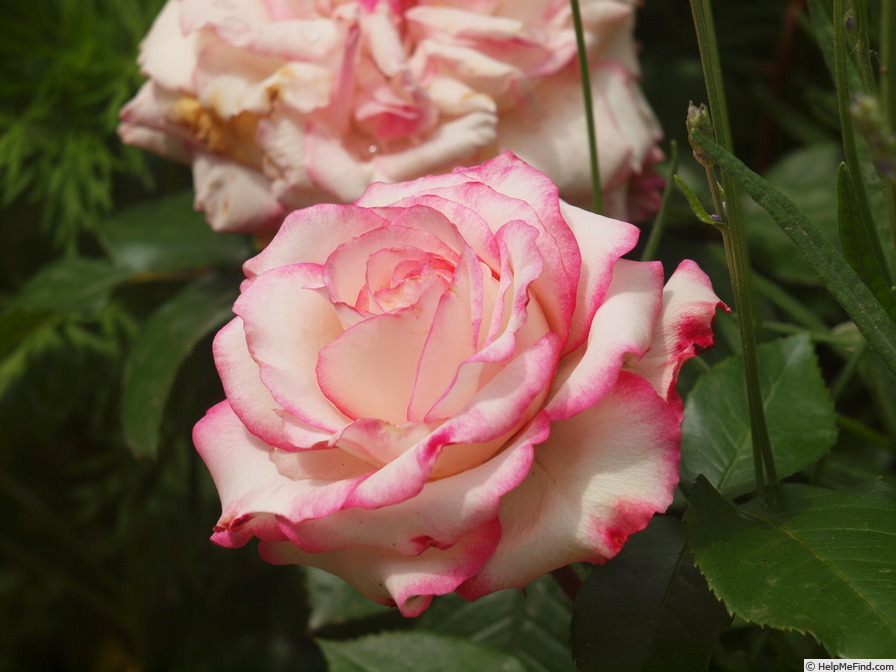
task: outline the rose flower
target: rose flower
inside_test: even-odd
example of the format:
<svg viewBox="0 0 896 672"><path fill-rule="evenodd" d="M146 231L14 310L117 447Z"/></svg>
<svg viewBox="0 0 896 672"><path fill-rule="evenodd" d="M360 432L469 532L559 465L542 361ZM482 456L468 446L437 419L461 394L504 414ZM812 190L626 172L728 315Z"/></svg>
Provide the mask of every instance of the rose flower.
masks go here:
<svg viewBox="0 0 896 672"><path fill-rule="evenodd" d="M192 165L197 209L204 210L212 228L221 231L274 231L290 210L321 202L352 202L374 181L397 182L480 162L509 149L550 176L567 199L579 200L590 191L588 144L569 1L499 2L495 0L169 0L142 44L139 62L149 80L121 112L120 137L126 142ZM637 222L657 210L661 181L651 169L660 158L658 125L636 82L639 74L633 39L634 0L582 0L596 114L606 215Z"/></svg>
<svg viewBox="0 0 896 672"><path fill-rule="evenodd" d="M702 270L685 260L664 286L661 264L620 259L635 245L639 231L631 225L584 211L562 201L550 180L508 152L480 166L400 184L373 183L353 205L316 205L290 214L269 246L247 263L234 318L215 338L214 355L226 395L196 426L193 439L217 486L224 510L211 539L224 547L241 547L255 536L267 562L315 566L340 576L370 598L412 616L426 609L434 596L455 591L469 600L504 588L521 587L542 574L573 562L602 562L616 554L627 538L669 505L677 482L682 405L674 387L682 363L712 342L711 322L719 302Z"/></svg>

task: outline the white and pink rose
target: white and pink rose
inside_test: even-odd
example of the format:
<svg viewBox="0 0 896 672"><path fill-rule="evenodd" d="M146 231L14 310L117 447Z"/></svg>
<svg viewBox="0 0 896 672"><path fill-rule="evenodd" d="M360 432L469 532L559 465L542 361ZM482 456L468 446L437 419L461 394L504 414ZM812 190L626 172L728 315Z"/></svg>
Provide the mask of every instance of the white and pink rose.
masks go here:
<svg viewBox="0 0 896 672"><path fill-rule="evenodd" d="M480 162L508 149L550 176L567 199L581 199L590 192L588 146L569 0L239 0L169 0L142 44L139 62L149 80L122 111L119 132L124 141L192 165L197 208L204 210L212 227L220 231L274 231L289 211L320 202L352 202L374 181L397 182ZM637 222L657 210L661 182L651 168L660 158L658 125L638 86L639 71L633 36L635 0L581 0L595 104L605 207L607 215Z"/></svg>
<svg viewBox="0 0 896 672"><path fill-rule="evenodd" d="M225 547L241 547L255 537L269 563L310 565L334 573L377 602L397 606L405 616L419 615L436 596L455 591L468 600L509 587L522 587L540 575L573 562L602 562L616 554L627 538L669 505L677 482L682 405L674 387L682 363L712 343L711 322L720 303L703 271L685 260L665 283L661 264L621 259L636 243L639 231L629 224L590 213L563 202L548 177L505 152L480 166L400 184L373 183L353 205L316 205L290 214L269 246L248 262L233 320L215 337L214 354L226 395L195 427L194 441L218 488L223 509L211 540Z"/></svg>

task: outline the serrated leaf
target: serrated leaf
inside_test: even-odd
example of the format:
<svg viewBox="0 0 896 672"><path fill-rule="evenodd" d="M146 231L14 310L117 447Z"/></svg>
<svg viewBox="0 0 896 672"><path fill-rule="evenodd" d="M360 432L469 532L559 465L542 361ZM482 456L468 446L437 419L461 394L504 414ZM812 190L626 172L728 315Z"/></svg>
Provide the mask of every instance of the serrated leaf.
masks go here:
<svg viewBox="0 0 896 672"><path fill-rule="evenodd" d="M684 533L680 521L670 516L656 516L646 528L632 536L617 556L595 569L581 587L573 613L572 624L572 640L578 672L596 672L600 670L687 672L706 669L712 647L731 620L723 605L713 596L686 549Z"/></svg>
<svg viewBox="0 0 896 672"><path fill-rule="evenodd" d="M763 404L778 475L785 477L811 465L834 445L837 435L835 412L823 379L819 371L813 347L808 334L799 334L758 347L759 370ZM701 473L728 498L751 491L755 487L752 447L742 356L735 356L720 363L698 380L687 399L682 427L682 480L688 484Z"/></svg>
<svg viewBox="0 0 896 672"><path fill-rule="evenodd" d="M337 641L317 640L329 664L330 672L469 672L473 671L524 672L523 666L511 655L460 639L420 632L402 632L376 635L352 641Z"/></svg>
<svg viewBox="0 0 896 672"><path fill-rule="evenodd" d="M184 192L121 211L100 226L98 234L109 255L118 265L135 273L147 273L164 275L220 265L239 266L250 254L245 238L215 233L206 222L202 214L193 209L191 192Z"/></svg>
<svg viewBox="0 0 896 672"><path fill-rule="evenodd" d="M707 136L694 130L692 134L706 154L710 156L764 209L770 214L795 245L800 255L819 277L832 296L844 309L891 372L896 376L896 324L851 267L814 223L780 192Z"/></svg>
<svg viewBox="0 0 896 672"><path fill-rule="evenodd" d="M122 403L122 419L125 439L133 451L140 456L154 457L158 449L159 431L165 405L180 366L201 339L232 316L231 308L238 294L238 282L211 276L194 281L158 310L147 320L134 343L125 366Z"/></svg>
<svg viewBox="0 0 896 672"><path fill-rule="evenodd" d="M118 284L131 275L129 271L119 268L104 260L73 257L60 259L46 265L33 276L14 299L11 305L15 309L25 312L79 313L90 316L98 314L108 302L112 289Z"/></svg>
<svg viewBox="0 0 896 672"><path fill-rule="evenodd" d="M775 499L752 501L738 509L726 501L705 478L700 478L691 490L684 520L692 553L712 589L731 611L748 621L780 629L790 629L812 634L832 655L847 658L896 658L896 489L877 481L860 492L833 491L801 484L784 485Z"/></svg>
<svg viewBox="0 0 896 672"><path fill-rule="evenodd" d="M527 672L571 672L573 665L569 644L570 602L550 576L545 576L529 584L525 590L505 590L487 595L473 602L468 602L454 594L439 596L419 619L420 627L442 634L462 637L469 641L513 654L524 666Z"/></svg>
<svg viewBox="0 0 896 672"><path fill-rule="evenodd" d="M384 613L390 613L391 609L375 602L363 595L352 586L337 576L313 567L304 567L307 589L309 593L311 610L308 622L309 629L313 631L325 625L336 624Z"/></svg>

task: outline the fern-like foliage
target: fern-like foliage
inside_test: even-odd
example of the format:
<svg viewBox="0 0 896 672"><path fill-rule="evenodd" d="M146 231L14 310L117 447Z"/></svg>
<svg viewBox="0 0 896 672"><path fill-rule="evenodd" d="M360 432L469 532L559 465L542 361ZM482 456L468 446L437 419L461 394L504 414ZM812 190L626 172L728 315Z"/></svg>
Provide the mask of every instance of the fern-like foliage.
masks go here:
<svg viewBox="0 0 896 672"><path fill-rule="evenodd" d="M79 233L92 230L98 216L112 209L112 180L117 173L127 173L149 179L142 153L122 146L115 136L119 108L135 93L141 81L135 57L138 45L162 3L158 0L38 0L31 2L10 3L0 24L0 207L8 207L20 198L37 206L41 224L57 246L73 251Z"/></svg>

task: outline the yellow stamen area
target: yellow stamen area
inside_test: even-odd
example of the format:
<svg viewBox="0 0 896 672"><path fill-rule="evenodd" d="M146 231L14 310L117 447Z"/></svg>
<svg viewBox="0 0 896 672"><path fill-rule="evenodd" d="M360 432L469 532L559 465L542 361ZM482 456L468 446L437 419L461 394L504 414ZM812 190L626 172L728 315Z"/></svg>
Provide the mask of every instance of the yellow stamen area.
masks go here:
<svg viewBox="0 0 896 672"><path fill-rule="evenodd" d="M211 152L224 155L247 164L258 164L258 159L254 139L259 120L258 116L253 113L245 111L229 119L224 119L213 111L203 107L195 97L183 96L169 110L169 118L175 123L187 128L198 143Z"/></svg>

